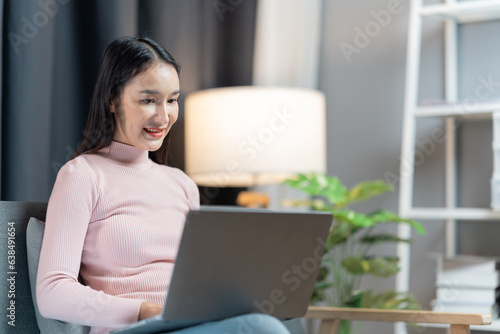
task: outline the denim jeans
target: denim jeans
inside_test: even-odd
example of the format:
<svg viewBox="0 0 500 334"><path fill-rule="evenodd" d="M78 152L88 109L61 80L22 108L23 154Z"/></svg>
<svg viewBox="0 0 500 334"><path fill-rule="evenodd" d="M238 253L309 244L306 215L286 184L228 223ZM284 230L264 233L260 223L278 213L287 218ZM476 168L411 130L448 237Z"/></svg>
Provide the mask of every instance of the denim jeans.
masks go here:
<svg viewBox="0 0 500 334"><path fill-rule="evenodd" d="M280 320L265 314L249 314L212 322L207 323L168 333L171 334L290 334L290 333Z"/></svg>

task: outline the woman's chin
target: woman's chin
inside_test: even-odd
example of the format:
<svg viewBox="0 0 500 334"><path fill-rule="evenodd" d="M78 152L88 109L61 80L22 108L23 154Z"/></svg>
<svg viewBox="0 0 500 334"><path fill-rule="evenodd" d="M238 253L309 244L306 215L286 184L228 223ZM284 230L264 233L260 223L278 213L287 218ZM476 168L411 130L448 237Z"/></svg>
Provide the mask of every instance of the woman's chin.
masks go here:
<svg viewBox="0 0 500 334"><path fill-rule="evenodd" d="M144 138L137 144L139 144L141 149L147 150L152 152L160 149L162 145L165 138L166 137L162 137L162 138L153 139L149 138Z"/></svg>
<svg viewBox="0 0 500 334"><path fill-rule="evenodd" d="M163 141L159 141L156 143L152 143L150 142L148 146L148 151L154 152L155 151L159 150L161 147L163 143Z"/></svg>

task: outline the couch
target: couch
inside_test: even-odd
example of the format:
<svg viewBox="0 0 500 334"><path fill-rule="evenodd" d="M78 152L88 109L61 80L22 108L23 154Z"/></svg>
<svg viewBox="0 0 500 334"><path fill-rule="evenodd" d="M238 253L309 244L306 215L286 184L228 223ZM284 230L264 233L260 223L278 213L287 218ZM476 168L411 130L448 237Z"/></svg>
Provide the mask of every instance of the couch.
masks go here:
<svg viewBox="0 0 500 334"><path fill-rule="evenodd" d="M27 259L26 232L27 227L30 217L35 217L41 220L45 219L47 203L21 202L10 202L2 201L0 204L0 215L1 219L0 236L0 248L1 252L0 261L0 267L3 272L4 279L0 280L0 308L4 313L1 318L0 327L0 333L21 333L25 334L40 333L37 323L30 285Z"/></svg>

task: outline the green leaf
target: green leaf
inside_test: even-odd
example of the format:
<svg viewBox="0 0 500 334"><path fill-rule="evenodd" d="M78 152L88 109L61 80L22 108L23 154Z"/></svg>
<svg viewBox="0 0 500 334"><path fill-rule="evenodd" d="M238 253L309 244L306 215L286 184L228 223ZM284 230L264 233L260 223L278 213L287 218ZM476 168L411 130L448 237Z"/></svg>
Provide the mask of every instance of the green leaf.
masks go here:
<svg viewBox="0 0 500 334"><path fill-rule="evenodd" d="M388 277L396 274L399 270L398 263L400 259L393 257L383 257L379 256L375 257L359 257L354 256L346 258L342 261L342 265L344 269L353 274L370 274L375 276L384 277Z"/></svg>
<svg viewBox="0 0 500 334"><path fill-rule="evenodd" d="M335 220L347 222L355 226L362 227L369 227L373 226L378 222L370 216L351 210L334 210L333 213Z"/></svg>
<svg viewBox="0 0 500 334"><path fill-rule="evenodd" d="M375 196L379 196L388 191L393 191L394 187L383 180L376 180L372 181L368 181L362 182L347 191L347 202L342 204L347 205L352 203L366 200Z"/></svg>
<svg viewBox="0 0 500 334"><path fill-rule="evenodd" d="M375 276L383 277L387 277L392 276L399 272L399 259L396 257L384 257L378 256L369 259L370 264L371 268L369 273Z"/></svg>
<svg viewBox="0 0 500 334"><path fill-rule="evenodd" d="M385 209L381 209L369 215L376 223L407 223L413 228L421 235L425 235L425 229L422 224L410 219L405 219L399 216L395 213L391 211Z"/></svg>
<svg viewBox="0 0 500 334"><path fill-rule="evenodd" d="M344 301L344 305L341 306L349 307L358 308L362 307L363 297L363 296L365 293L365 291L364 291L356 290L358 291L353 291L353 293Z"/></svg>
<svg viewBox="0 0 500 334"><path fill-rule="evenodd" d="M361 307L366 308L391 309L398 309L415 310L422 309L420 305L412 294L392 291L389 291L381 293L375 293L371 290L366 290L368 291L363 291L361 301ZM359 294L361 293L357 292Z"/></svg>
<svg viewBox="0 0 500 334"><path fill-rule="evenodd" d="M323 188L321 192L318 195L326 198L331 204L335 204L340 203L345 201L347 195L347 191L345 187L337 177L332 177L324 174L324 182L326 182L326 188Z"/></svg>
<svg viewBox="0 0 500 334"><path fill-rule="evenodd" d="M333 177L323 173L310 173L306 174L297 174L294 178L285 180L283 183L288 185L293 188L304 192L312 196L317 196L325 198L330 204L335 204L339 202L343 202L346 200L347 190L337 177Z"/></svg>
<svg viewBox="0 0 500 334"><path fill-rule="evenodd" d="M327 267L323 266L321 266L319 270L317 279L317 283L315 284L319 284L318 282L321 282L328 278L327 277L329 272Z"/></svg>
<svg viewBox="0 0 500 334"><path fill-rule="evenodd" d="M328 270L326 267L322 266L320 269L318 277L315 283L312 296L310 302L321 301L326 299L325 292L326 290L330 289L334 285L332 282L326 281L328 274Z"/></svg>
<svg viewBox="0 0 500 334"><path fill-rule="evenodd" d="M391 234L374 234L376 235L371 234L373 235L362 237L360 240L360 242L371 244L375 244L389 242L401 242L412 243L412 239L403 239Z"/></svg>
<svg viewBox="0 0 500 334"><path fill-rule="evenodd" d="M355 274L366 274L370 272L370 265L369 261L363 258L355 257L348 257L342 261L342 266L349 272Z"/></svg>
<svg viewBox="0 0 500 334"><path fill-rule="evenodd" d="M286 184L295 189L302 190L307 187L308 183L307 182L307 178L305 174L296 174L294 177L287 179L282 182L282 184Z"/></svg>
<svg viewBox="0 0 500 334"><path fill-rule="evenodd" d="M334 284L330 282L316 282L314 287L316 291L317 290L325 290L333 286Z"/></svg>
<svg viewBox="0 0 500 334"><path fill-rule="evenodd" d="M332 210L332 208L325 200L317 198L317 199L312 200L311 204L311 208L316 211L324 211L331 212Z"/></svg>
<svg viewBox="0 0 500 334"><path fill-rule="evenodd" d="M347 221L335 220L334 225L331 227L325 248L327 251L339 244L345 243L351 236L359 230L358 226L354 225Z"/></svg>

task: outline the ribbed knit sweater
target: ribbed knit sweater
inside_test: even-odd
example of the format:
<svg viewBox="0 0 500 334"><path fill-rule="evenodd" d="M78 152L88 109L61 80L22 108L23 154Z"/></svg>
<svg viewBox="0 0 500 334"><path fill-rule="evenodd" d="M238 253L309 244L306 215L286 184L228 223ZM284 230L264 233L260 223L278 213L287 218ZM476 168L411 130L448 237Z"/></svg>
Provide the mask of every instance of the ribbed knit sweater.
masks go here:
<svg viewBox="0 0 500 334"><path fill-rule="evenodd" d="M113 141L111 145L93 154L84 154L66 163L59 171L48 205L45 230L37 278L37 302L43 317L92 326L91 333L106 333L112 328L120 327L137 321L140 306L143 301L160 304L164 303L187 212L191 209L199 209L199 195L196 185L181 170L155 163L148 158L148 151ZM80 274L83 284L77 280Z"/></svg>

